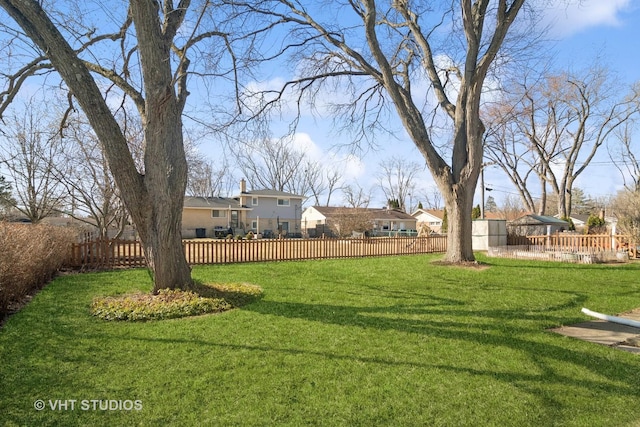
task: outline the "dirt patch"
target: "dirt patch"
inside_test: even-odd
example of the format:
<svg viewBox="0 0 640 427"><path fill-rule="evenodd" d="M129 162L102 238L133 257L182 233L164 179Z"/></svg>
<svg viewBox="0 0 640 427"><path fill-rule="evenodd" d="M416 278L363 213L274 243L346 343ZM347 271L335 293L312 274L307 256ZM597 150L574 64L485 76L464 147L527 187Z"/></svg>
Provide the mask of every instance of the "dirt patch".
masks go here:
<svg viewBox="0 0 640 427"><path fill-rule="evenodd" d="M627 312L623 313L618 316L621 317L625 317L634 320L639 320L640 322L640 307Z"/></svg>

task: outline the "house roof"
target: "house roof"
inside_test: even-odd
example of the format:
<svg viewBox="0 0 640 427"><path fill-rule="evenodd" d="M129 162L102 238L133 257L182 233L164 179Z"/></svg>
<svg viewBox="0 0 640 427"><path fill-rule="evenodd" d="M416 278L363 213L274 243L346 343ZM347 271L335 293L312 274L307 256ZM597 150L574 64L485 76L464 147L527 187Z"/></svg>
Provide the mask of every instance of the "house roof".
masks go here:
<svg viewBox="0 0 640 427"><path fill-rule="evenodd" d="M415 217L421 214L427 214L432 216L440 220L444 220L444 210L440 209L441 210L433 209L418 209L411 214L411 215ZM501 214L487 211L484 211L485 219L504 219Z"/></svg>
<svg viewBox="0 0 640 427"><path fill-rule="evenodd" d="M587 223L590 216L591 215L585 214L574 214L570 215L570 217L573 221L574 223L578 222L581 224L585 224ZM555 215L554 218L559 218L559 215Z"/></svg>
<svg viewBox="0 0 640 427"><path fill-rule="evenodd" d="M311 206L316 210L326 217L329 218L347 210L350 211L368 213L366 214L372 215L375 220L408 220L415 221L416 219L412 216L404 212L395 209L377 208L361 208L339 207L315 206Z"/></svg>
<svg viewBox="0 0 640 427"><path fill-rule="evenodd" d="M305 199L307 196L280 191L275 190L263 189L264 190L259 190L245 191L240 193L241 196L253 196L274 197L279 197L296 198Z"/></svg>
<svg viewBox="0 0 640 427"><path fill-rule="evenodd" d="M184 204L184 208L203 209L208 209L227 210L230 208L236 210L246 210L251 209L244 206L240 205L239 200L235 198L219 197L185 197Z"/></svg>
<svg viewBox="0 0 640 427"><path fill-rule="evenodd" d="M427 214L441 220L444 218L444 210L428 209L418 209L411 214L411 215L415 217L416 216L422 214Z"/></svg>
<svg viewBox="0 0 640 427"><path fill-rule="evenodd" d="M547 225L568 226L569 224L567 221L561 220L552 216L548 216L529 214L511 221L511 225Z"/></svg>
<svg viewBox="0 0 640 427"><path fill-rule="evenodd" d="M504 219L504 217L501 213L486 211L486 209L484 213L485 219Z"/></svg>

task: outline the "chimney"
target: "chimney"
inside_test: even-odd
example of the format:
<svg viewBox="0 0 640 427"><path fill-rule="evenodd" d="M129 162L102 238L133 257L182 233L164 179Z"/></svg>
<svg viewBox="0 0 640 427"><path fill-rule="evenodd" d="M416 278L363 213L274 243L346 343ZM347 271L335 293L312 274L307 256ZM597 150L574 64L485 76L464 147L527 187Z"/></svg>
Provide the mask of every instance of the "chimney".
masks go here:
<svg viewBox="0 0 640 427"><path fill-rule="evenodd" d="M241 194L246 193L246 182L244 178L243 177L240 181L240 192Z"/></svg>

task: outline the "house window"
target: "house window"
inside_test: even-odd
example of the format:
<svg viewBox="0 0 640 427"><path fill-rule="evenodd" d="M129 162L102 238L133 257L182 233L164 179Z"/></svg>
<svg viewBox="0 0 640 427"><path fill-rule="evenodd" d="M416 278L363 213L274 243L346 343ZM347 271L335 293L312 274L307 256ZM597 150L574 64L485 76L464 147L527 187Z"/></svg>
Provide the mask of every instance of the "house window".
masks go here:
<svg viewBox="0 0 640 427"><path fill-rule="evenodd" d="M225 218L226 216L226 211L222 210L212 210L212 217L215 218Z"/></svg>
<svg viewBox="0 0 640 427"><path fill-rule="evenodd" d="M253 220L255 221L252 221L251 226L252 229L257 230L257 221Z"/></svg>
<svg viewBox="0 0 640 427"><path fill-rule="evenodd" d="M258 206L259 203L258 198L259 197L252 197L252 206Z"/></svg>
<svg viewBox="0 0 640 427"><path fill-rule="evenodd" d="M279 199L281 198L277 199L277 205L280 206L290 206L290 200L288 199Z"/></svg>

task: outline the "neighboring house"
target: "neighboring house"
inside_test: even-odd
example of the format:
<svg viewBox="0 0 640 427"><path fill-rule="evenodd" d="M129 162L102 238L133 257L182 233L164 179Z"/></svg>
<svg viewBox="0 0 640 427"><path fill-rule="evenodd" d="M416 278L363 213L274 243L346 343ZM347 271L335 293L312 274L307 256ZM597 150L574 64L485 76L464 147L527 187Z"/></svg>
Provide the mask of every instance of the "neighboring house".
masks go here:
<svg viewBox="0 0 640 427"><path fill-rule="evenodd" d="M301 235L300 224L301 207L305 196L270 190L263 190L247 191L244 178L240 183L240 194L231 198L225 197L185 197L182 226L182 234L184 238L203 237L223 237L228 234L243 235L250 231L270 237L280 234L295 236Z"/></svg>
<svg viewBox="0 0 640 427"><path fill-rule="evenodd" d="M234 234L241 230L244 234L244 227L246 223L246 212L250 209L241 205L238 199L234 198L216 197L185 197L182 219L182 232L183 238L206 237L224 237L228 234Z"/></svg>
<svg viewBox="0 0 640 427"><path fill-rule="evenodd" d="M273 190L257 190L247 191L244 178L240 183L240 188L239 203L249 209L246 213L246 229L269 236L271 234L283 234L295 237L301 237L301 222L302 206L305 196Z"/></svg>
<svg viewBox="0 0 640 427"><path fill-rule="evenodd" d="M411 214L417 220L417 229L422 230L426 226L431 232L440 234L443 233L442 227L444 216L444 210L426 209L418 209ZM500 214L487 211L484 212L485 219L502 219Z"/></svg>
<svg viewBox="0 0 640 427"><path fill-rule="evenodd" d="M442 226L444 215L444 210L422 209L418 209L410 215L416 219L417 227L415 228L419 230L426 226L434 233L442 233Z"/></svg>
<svg viewBox="0 0 640 427"><path fill-rule="evenodd" d="M568 218L570 218L574 225L576 230L579 231L584 229L587 225L588 220L590 215L577 214L573 214ZM553 216L556 218L560 218L561 217L557 214Z"/></svg>
<svg viewBox="0 0 640 427"><path fill-rule="evenodd" d="M556 232L569 231L569 223L552 216L547 216L528 214L507 223L507 228L508 234L513 235L525 236L530 235L548 235Z"/></svg>
<svg viewBox="0 0 640 427"><path fill-rule="evenodd" d="M304 234L310 237L318 237L323 234L330 235L338 233L342 235L349 235L355 232L371 231L375 234L391 233L403 230L416 230L416 219L410 215L399 210L383 208L379 209L369 208L330 207L322 206L310 206L302 214L302 229Z"/></svg>

